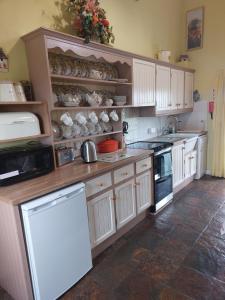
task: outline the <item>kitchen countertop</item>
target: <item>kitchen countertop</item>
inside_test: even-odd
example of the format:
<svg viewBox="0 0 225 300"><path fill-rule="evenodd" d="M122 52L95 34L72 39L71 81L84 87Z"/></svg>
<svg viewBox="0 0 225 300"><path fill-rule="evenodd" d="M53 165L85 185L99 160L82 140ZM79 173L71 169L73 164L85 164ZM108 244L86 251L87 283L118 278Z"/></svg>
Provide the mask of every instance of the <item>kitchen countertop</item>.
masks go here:
<svg viewBox="0 0 225 300"><path fill-rule="evenodd" d="M173 145L178 145L189 139L193 138L195 134L196 138L197 137L208 134L207 133L207 131L197 130L192 130L190 131L187 130L183 131L178 131L177 134L193 134L193 137L184 137L180 136L174 137L170 137L170 134L165 135L161 136L158 136L151 139L149 139L149 141L154 142L167 142L172 144ZM172 133L171 135L173 135Z"/></svg>
<svg viewBox="0 0 225 300"><path fill-rule="evenodd" d="M124 165L128 163L134 162L143 158L150 156L154 152L150 150L134 149L126 149L125 153L131 156L123 160L111 163L105 162L99 162L87 164L79 160L73 164L59 168L50 173L49 174L8 186L4 187L0 187L0 201L12 205L18 205L38 197L42 196L46 194L76 183L92 178L105 172L109 172L116 168Z"/></svg>

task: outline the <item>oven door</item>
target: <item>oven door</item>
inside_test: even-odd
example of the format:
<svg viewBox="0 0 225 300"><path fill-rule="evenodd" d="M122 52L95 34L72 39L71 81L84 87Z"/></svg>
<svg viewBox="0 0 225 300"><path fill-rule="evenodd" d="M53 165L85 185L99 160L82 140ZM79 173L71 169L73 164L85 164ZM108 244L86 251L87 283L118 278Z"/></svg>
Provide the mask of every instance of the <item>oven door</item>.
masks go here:
<svg viewBox="0 0 225 300"><path fill-rule="evenodd" d="M155 181L155 203L154 203L157 207L157 203L158 203L162 200L167 198L170 194L170 197L173 191L172 182L172 175L168 175L170 176L163 177Z"/></svg>
<svg viewBox="0 0 225 300"><path fill-rule="evenodd" d="M171 148L169 148L155 153L154 158L154 177L155 181L166 177L171 175L172 173L172 161Z"/></svg>

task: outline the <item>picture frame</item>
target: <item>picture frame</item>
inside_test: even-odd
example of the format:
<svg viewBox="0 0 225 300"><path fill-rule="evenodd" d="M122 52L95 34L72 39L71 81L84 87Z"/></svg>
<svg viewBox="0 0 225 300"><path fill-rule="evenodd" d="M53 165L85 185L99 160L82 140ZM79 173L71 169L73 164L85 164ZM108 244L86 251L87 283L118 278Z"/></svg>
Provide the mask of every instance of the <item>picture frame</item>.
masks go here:
<svg viewBox="0 0 225 300"><path fill-rule="evenodd" d="M8 58L4 52L2 48L0 48L0 72L8 72L9 70L8 62Z"/></svg>
<svg viewBox="0 0 225 300"><path fill-rule="evenodd" d="M204 7L200 7L187 11L186 16L186 48L188 51L195 50L203 48L203 44L204 24Z"/></svg>

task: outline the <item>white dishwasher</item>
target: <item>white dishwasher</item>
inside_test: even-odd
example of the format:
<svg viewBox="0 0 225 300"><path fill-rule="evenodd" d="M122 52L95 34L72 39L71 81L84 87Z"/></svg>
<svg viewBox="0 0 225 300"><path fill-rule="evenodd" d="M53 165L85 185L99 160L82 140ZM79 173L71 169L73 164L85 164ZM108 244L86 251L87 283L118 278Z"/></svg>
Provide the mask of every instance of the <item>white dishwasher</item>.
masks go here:
<svg viewBox="0 0 225 300"><path fill-rule="evenodd" d="M24 228L29 263L33 289L35 300L54 300L64 293L85 275L92 267L91 247L89 235L87 209L85 193L85 185L80 183L47 195L22 205L21 210Z"/></svg>

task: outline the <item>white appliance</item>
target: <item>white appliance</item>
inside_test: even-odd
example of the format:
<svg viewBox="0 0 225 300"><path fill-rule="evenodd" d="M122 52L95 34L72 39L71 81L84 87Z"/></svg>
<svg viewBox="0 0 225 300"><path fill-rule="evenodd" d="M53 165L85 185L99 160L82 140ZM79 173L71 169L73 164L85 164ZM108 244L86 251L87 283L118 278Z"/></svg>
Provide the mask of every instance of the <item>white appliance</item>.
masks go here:
<svg viewBox="0 0 225 300"><path fill-rule="evenodd" d="M0 113L0 140L3 140L19 138L24 137L37 135L41 134L39 121L36 115L32 113L28 112L3 112L5 113Z"/></svg>
<svg viewBox="0 0 225 300"><path fill-rule="evenodd" d="M196 174L195 179L200 179L206 173L207 167L207 146L208 142L207 135L203 135L198 137L197 146L197 170Z"/></svg>
<svg viewBox="0 0 225 300"><path fill-rule="evenodd" d="M87 209L85 193L85 185L81 183L66 188L32 201L25 204L21 205L21 209L30 269L34 295L35 300L52 300L57 298L64 293L85 275L92 267L92 261L88 222Z"/></svg>

